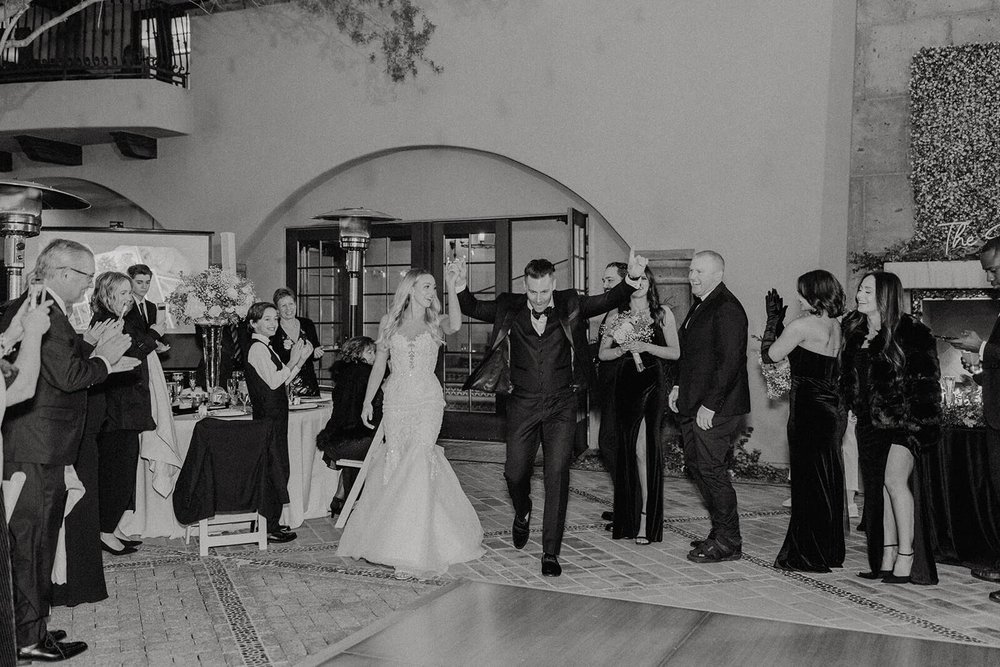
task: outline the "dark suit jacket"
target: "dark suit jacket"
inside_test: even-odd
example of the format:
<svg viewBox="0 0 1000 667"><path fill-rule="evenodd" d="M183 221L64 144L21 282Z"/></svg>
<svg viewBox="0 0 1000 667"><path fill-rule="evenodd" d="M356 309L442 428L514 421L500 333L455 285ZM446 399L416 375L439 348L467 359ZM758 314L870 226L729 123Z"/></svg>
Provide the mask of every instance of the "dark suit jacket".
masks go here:
<svg viewBox="0 0 1000 667"><path fill-rule="evenodd" d="M146 318L144 319L138 306L130 309L124 317L126 324L131 323L133 327L140 329L159 342L163 337L154 330L150 329L150 325L157 323L157 312L156 305L148 301L144 300L143 305L146 311Z"/></svg>
<svg viewBox="0 0 1000 667"><path fill-rule="evenodd" d="M679 393L677 405L679 414L690 417L696 416L699 408L703 405L721 417L748 414L750 409L747 369L748 320L744 308L724 283L720 283L702 302L692 309L679 329L679 338L681 353L678 363L678 379Z"/></svg>
<svg viewBox="0 0 1000 667"><path fill-rule="evenodd" d="M553 307L567 341L572 345L574 380L577 387L586 387L594 383L594 370L592 357L589 351L586 327L589 318L606 312L627 302L635 288L624 281L608 292L597 296L579 295L574 289L553 291ZM493 301L482 301L475 298L466 287L458 296L462 313L469 317L494 324L489 341L490 347L501 332L510 328L517 313L528 308L526 294L502 293Z"/></svg>
<svg viewBox="0 0 1000 667"><path fill-rule="evenodd" d="M151 396L149 386L149 369L146 359L150 352L155 350L157 341L140 317L127 317L135 308L125 314L123 332L131 336L132 340L131 345L124 356L139 359L141 363L138 367L129 371L114 374L105 382L101 391L106 402L106 415L105 430L151 430L155 428L155 423L152 418ZM111 312L95 312L92 323L115 318Z"/></svg>
<svg viewBox="0 0 1000 667"><path fill-rule="evenodd" d="M998 318L987 341L981 363L983 370L979 379L982 385L982 397L984 417L988 426L993 429L1000 429L1000 318Z"/></svg>
<svg viewBox="0 0 1000 667"><path fill-rule="evenodd" d="M57 465L70 465L75 462L82 437L87 409L87 387L102 382L109 376L104 360L89 357L94 348L84 342L75 332L66 316L54 303L50 310L50 327L42 340L40 373L34 397L7 410L2 426L5 461ZM23 295L10 304L0 322L0 329L6 329L27 295Z"/></svg>

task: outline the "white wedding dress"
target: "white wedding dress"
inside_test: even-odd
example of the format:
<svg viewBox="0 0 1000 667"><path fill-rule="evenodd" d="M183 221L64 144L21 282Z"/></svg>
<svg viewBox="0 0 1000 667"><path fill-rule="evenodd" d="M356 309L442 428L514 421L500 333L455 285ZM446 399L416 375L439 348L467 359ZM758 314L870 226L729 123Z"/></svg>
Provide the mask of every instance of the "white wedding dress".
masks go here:
<svg viewBox="0 0 1000 667"><path fill-rule="evenodd" d="M439 345L427 331L412 340L396 332L389 339L391 372L384 386L383 418L385 445L373 458L360 498L342 533L337 554L391 566L401 575L436 576L445 573L450 564L477 559L485 552L482 547L483 531L477 515L440 447L436 443L442 421L445 403L441 386L435 374Z"/></svg>

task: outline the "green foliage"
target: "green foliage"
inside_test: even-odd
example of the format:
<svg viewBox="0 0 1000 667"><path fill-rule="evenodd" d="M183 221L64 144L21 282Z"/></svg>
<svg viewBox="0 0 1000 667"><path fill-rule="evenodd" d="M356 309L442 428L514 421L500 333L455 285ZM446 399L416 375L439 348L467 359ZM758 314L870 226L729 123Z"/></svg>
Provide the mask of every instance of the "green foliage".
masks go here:
<svg viewBox="0 0 1000 667"><path fill-rule="evenodd" d="M746 447L753 433L753 427L747 427L741 435L734 452L734 456L730 464L730 471L736 479L785 484L788 478L788 470L761 461L761 451L756 449L750 450ZM665 439L664 446L665 473L680 476L686 475L681 438L678 434Z"/></svg>

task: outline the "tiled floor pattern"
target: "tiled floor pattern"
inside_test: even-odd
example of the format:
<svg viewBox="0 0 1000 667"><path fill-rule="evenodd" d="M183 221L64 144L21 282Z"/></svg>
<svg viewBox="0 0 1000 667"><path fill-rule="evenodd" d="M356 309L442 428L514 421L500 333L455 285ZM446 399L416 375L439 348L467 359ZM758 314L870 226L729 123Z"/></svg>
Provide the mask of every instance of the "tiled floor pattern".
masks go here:
<svg viewBox="0 0 1000 667"><path fill-rule="evenodd" d="M788 488L749 484L737 485L745 543L743 560L702 566L687 561L688 541L707 533L706 514L690 482L676 478L666 479L664 542L647 546L610 539L599 514L610 507L610 486L604 473L574 470L562 556L563 577L553 579L540 577L540 521L534 524L528 547L519 551L509 544L511 511L494 450L475 463L473 447L448 447L448 454L483 523L487 554L479 561L453 566L446 577L430 581L396 580L387 568L335 556L339 532L329 519L311 520L299 529L298 541L261 552L250 546L221 547L204 559L198 557L196 544L185 545L182 540L149 539L137 555L106 560L110 598L98 604L54 609L51 627L68 629L71 638L87 640L92 648L73 662L82 665L186 665L293 664L458 578L485 581L872 632L1000 647L1000 607L985 597L995 587L970 577L966 569L941 566L939 587L893 586L859 580L853 573L864 568L864 536L852 532L848 539L848 559L844 570L823 575L781 572L770 566L787 526L787 511L780 507ZM533 484L533 501L542 508L540 468Z"/></svg>

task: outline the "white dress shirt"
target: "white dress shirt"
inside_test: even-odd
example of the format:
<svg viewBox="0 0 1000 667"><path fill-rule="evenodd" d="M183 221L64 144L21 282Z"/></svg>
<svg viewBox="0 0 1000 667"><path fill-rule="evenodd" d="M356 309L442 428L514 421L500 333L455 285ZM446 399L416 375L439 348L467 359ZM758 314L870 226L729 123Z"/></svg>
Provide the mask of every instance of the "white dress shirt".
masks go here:
<svg viewBox="0 0 1000 667"><path fill-rule="evenodd" d="M276 369L274 359L278 356L270 349L269 338L254 332L248 355L248 362L265 382L270 389L274 390L284 384L292 377L291 369L283 364L280 369ZM253 344L253 340L261 342L263 346Z"/></svg>

